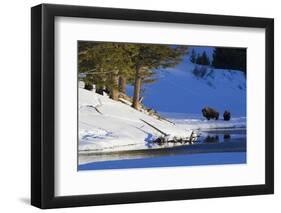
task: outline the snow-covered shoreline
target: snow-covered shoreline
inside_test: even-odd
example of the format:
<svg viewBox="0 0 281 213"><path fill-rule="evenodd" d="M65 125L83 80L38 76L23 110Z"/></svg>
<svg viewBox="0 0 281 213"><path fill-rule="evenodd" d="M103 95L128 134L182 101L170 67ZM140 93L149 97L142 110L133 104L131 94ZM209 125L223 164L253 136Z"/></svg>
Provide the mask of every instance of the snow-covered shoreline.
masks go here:
<svg viewBox="0 0 281 213"><path fill-rule="evenodd" d="M156 126L171 137L182 137L186 138L190 136L192 132L192 129L181 128L163 119L159 119L144 112L137 111L130 106L120 102L112 100L106 96L103 96L96 93L79 88L79 153L96 152L101 152L127 150L144 149L151 145L150 143L162 134L145 123L146 122ZM158 144L153 144L156 149Z"/></svg>
<svg viewBox="0 0 281 213"><path fill-rule="evenodd" d="M196 119L191 118L175 119L169 119L173 122L178 126L182 128L186 128L187 129L191 128L194 130L202 131L207 130L226 129L246 129L246 118L244 117L240 117L238 118L233 118L229 121L224 121L223 119L217 120L208 120L200 118Z"/></svg>

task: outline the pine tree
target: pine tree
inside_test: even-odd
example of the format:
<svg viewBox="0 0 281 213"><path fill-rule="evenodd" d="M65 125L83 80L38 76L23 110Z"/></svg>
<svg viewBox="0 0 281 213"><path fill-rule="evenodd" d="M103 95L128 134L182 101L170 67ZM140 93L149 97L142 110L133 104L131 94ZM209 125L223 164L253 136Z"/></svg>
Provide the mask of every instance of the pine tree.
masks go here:
<svg viewBox="0 0 281 213"><path fill-rule="evenodd" d="M135 73L134 92L132 108L139 109L140 105L140 97L141 87L143 82L147 76L152 76L155 69L162 68L173 67L181 61L182 57L187 51L187 47L181 46L173 47L175 46L167 45L141 44L142 45L136 45L134 49L133 57L132 58L134 62L135 66Z"/></svg>
<svg viewBox="0 0 281 213"><path fill-rule="evenodd" d="M203 51L203 52L200 56L200 54L197 55L196 60L196 64L201 65L210 65L210 61L205 51Z"/></svg>
<svg viewBox="0 0 281 213"><path fill-rule="evenodd" d="M92 76L92 80L95 85L97 90L104 90L105 88L110 91L110 97L115 100L118 100L120 85L120 78L123 78L123 87L126 82L126 78L133 73L132 64L129 59L126 48L126 44L118 43L100 43L92 42L92 47L88 44L82 43L81 48L79 45L79 52L80 50L79 59L79 72L91 72L87 75ZM84 81L90 81L89 76ZM124 88L121 89L124 91Z"/></svg>
<svg viewBox="0 0 281 213"><path fill-rule="evenodd" d="M196 60L196 64L200 64L199 65L201 64L201 60L202 58L200 54L198 53L197 52Z"/></svg>
<svg viewBox="0 0 281 213"><path fill-rule="evenodd" d="M126 94L126 88L127 82L127 78L121 75L119 77L118 89L119 87L119 92Z"/></svg>
<svg viewBox="0 0 281 213"><path fill-rule="evenodd" d="M210 65L210 61L205 51L204 50L201 56L201 65Z"/></svg>
<svg viewBox="0 0 281 213"><path fill-rule="evenodd" d="M190 58L190 60L194 65L196 62L197 56L195 51L193 48L192 50Z"/></svg>
<svg viewBox="0 0 281 213"><path fill-rule="evenodd" d="M214 68L226 69L230 69L239 70L245 73L246 73L246 49L240 48L216 48L213 53L213 59L212 66L216 67Z"/></svg>
<svg viewBox="0 0 281 213"><path fill-rule="evenodd" d="M173 67L180 62L183 55L187 53L187 47L183 46L160 45L148 44L138 44L116 43L103 43L91 42L93 43L85 42L78 46L79 54L78 52L79 72L86 73L86 77L84 80L88 85L90 81L96 86L96 90L102 90L105 88L110 91L110 97L115 100L118 100L119 92L126 93L126 84L129 83L134 85L134 94L132 107L139 110L140 102L140 94L143 83L151 83L155 81L154 75L157 68Z"/></svg>

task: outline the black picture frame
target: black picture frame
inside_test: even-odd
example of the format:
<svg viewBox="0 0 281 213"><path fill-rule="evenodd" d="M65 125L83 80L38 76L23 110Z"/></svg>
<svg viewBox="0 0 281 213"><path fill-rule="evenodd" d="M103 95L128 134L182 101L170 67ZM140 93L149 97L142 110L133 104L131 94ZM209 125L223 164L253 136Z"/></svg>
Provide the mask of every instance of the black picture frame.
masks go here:
<svg viewBox="0 0 281 213"><path fill-rule="evenodd" d="M155 11L138 10L95 7L42 4L31 8L31 125L31 204L37 207L45 209L50 208L70 207L114 204L148 202L176 200L204 198L215 198L220 197L270 194L274 193L274 20L270 18L262 18L216 15L186 13ZM57 16L69 17L92 18L154 22L191 24L244 27L255 28L264 28L266 33L265 64L266 105L265 152L265 184L259 185L235 186L216 187L212 188L184 189L156 191L121 193L63 196L57 197L54 195L55 183L54 158L55 142L55 120L54 49L54 21Z"/></svg>

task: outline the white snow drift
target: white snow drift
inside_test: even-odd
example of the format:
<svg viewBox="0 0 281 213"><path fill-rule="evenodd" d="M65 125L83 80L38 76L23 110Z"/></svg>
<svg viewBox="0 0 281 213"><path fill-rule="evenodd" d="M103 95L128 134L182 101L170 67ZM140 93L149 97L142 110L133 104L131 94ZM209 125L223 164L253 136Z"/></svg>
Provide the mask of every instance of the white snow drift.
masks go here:
<svg viewBox="0 0 281 213"><path fill-rule="evenodd" d="M154 138L161 136L161 133L154 129L142 121L145 121L155 126L167 134L171 137L188 137L192 134L192 130L177 126L167 121L158 119L143 112L138 111L134 109L129 105L110 99L109 97L100 95L94 92L79 88L79 153L106 152L136 149L145 149L152 146L155 148L160 148L155 144L151 144Z"/></svg>

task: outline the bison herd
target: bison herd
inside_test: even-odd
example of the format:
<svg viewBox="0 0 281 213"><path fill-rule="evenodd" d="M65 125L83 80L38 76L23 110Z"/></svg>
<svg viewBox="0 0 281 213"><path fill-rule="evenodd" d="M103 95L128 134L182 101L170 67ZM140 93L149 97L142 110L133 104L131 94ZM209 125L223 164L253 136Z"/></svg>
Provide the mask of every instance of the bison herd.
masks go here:
<svg viewBox="0 0 281 213"><path fill-rule="evenodd" d="M204 107L202 110L202 113L205 118L207 118L207 120L213 119L218 120L219 118L219 112L212 108L208 107ZM231 118L231 113L229 111L225 110L223 114L223 117L225 121L229 121Z"/></svg>

